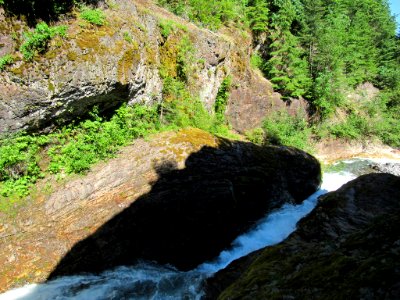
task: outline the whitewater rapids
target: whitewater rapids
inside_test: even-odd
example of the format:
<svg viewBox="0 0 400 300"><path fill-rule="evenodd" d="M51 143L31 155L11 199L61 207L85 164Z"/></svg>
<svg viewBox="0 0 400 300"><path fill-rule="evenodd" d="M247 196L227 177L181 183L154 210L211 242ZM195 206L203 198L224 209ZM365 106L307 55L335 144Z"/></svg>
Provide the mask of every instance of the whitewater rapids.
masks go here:
<svg viewBox="0 0 400 300"><path fill-rule="evenodd" d="M97 275L92 274L62 277L43 284L32 284L0 294L0 300L56 300L72 299L77 300L134 299L152 299L156 300L181 299L200 299L203 295L201 288L203 280L225 267L234 260L261 248L279 243L295 230L298 221L312 211L316 204L319 196L327 192L335 190L357 176L352 173L342 172L324 174L321 188L299 205L286 204L259 221L253 229L240 236L232 243L231 248L221 252L215 260L201 264L196 269L186 272L182 272L168 266L161 266L153 263L143 262L134 266L116 268Z"/></svg>

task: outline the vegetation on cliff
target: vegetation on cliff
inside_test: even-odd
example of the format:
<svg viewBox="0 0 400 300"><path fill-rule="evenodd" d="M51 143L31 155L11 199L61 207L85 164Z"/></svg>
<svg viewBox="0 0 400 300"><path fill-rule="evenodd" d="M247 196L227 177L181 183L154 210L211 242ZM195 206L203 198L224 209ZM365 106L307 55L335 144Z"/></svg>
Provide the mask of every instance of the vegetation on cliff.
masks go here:
<svg viewBox="0 0 400 300"><path fill-rule="evenodd" d="M252 29L254 46L251 64L260 68L278 91L287 99L302 96L311 104L313 116L313 131L319 137L328 135L353 139L377 137L390 145L400 146L400 129L397 120L399 116L400 80L399 41L396 35L396 22L391 14L386 0L333 1L327 0L312 1L306 0L253 0L249 1L227 0L216 2L169 0L159 0L158 2L172 11L201 25L214 29L223 25ZM352 93L356 87L365 82L371 82L381 90L380 95L371 101L350 101L347 96Z"/></svg>
<svg viewBox="0 0 400 300"><path fill-rule="evenodd" d="M49 134L30 134L20 133L16 135L4 136L0 141L0 210L7 211L19 199L28 195L33 184L40 178L52 173L62 177L67 174L80 173L85 172L95 163L113 156L123 146L131 143L133 139L163 130L173 130L186 127L196 127L218 135L232 136L224 115L229 96L230 82L229 75L223 82L217 95L217 101L214 108L211 112L207 110L198 98L196 91L190 91L188 85L194 74L198 60L191 38L187 33L187 28L173 21L160 20L159 25L164 42L161 48L161 65L158 70L163 81L163 102L149 106L141 105L128 106L124 105L111 114L105 115L96 109L88 117L78 118L70 124L65 123ZM66 26L50 26L44 22L39 22L33 31L25 33L25 39L19 50L27 61L36 58L46 51L48 44L55 35L65 36ZM105 25L105 13L98 9L92 9L79 5L79 18L96 26ZM123 78L128 71L137 52L137 46L128 32L124 32L123 39L133 46L134 51L124 56L117 75ZM2 67L12 62L12 56L6 56L2 61ZM81 28L89 25L81 23Z"/></svg>

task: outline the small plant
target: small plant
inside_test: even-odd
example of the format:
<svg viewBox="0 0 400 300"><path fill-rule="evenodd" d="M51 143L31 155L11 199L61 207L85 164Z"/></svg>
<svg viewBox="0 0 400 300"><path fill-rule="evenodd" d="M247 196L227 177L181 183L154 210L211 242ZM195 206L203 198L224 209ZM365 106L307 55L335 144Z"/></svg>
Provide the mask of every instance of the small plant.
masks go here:
<svg viewBox="0 0 400 300"><path fill-rule="evenodd" d="M4 70L5 66L8 65L12 64L14 61L14 59L12 55L8 54L0 58L0 71Z"/></svg>
<svg viewBox="0 0 400 300"><path fill-rule="evenodd" d="M260 145L264 144L265 140L265 133L263 129L261 128L256 128L245 132L245 135L246 137L249 141L258 145Z"/></svg>
<svg viewBox="0 0 400 300"><path fill-rule="evenodd" d="M189 76L191 72L196 59L195 58L195 49L190 39L187 35L184 35L180 41L178 45L178 50L176 64L177 62L177 74L180 80L186 82L189 80Z"/></svg>
<svg viewBox="0 0 400 300"><path fill-rule="evenodd" d="M65 128L53 136L59 143L49 148L49 154L51 161L49 168L50 172L55 173L64 172L69 174L74 173L81 173L89 169L91 165L101 160L113 156L120 147L129 143L132 139L145 136L155 131L159 128L157 110L155 107L150 107L139 105L131 107L122 106L109 121L105 121L98 115L96 109L92 114L92 119L83 122L77 126L73 127Z"/></svg>
<svg viewBox="0 0 400 300"><path fill-rule="evenodd" d="M102 10L98 9L89 9L91 8L84 7L82 10L82 11L79 16L82 19L92 24L96 25L101 26L105 24L105 18L106 18L105 14Z"/></svg>
<svg viewBox="0 0 400 300"><path fill-rule="evenodd" d="M217 94L214 106L214 110L217 118L219 122L224 123L225 121L225 112L229 97L229 91L231 87L231 83L232 79L231 76L228 76L224 78L218 91Z"/></svg>
<svg viewBox="0 0 400 300"><path fill-rule="evenodd" d="M177 31L177 30L181 30L187 33L188 29L185 25L183 25L171 20L161 20L159 24L161 34L165 39L169 37L169 35Z"/></svg>
<svg viewBox="0 0 400 300"><path fill-rule="evenodd" d="M43 175L38 164L38 153L40 148L47 143L47 137L38 137L21 134L11 138L0 140L0 195L4 197L12 195L22 197L28 194L29 187L39 178Z"/></svg>
<svg viewBox="0 0 400 300"><path fill-rule="evenodd" d="M36 53L44 52L47 48L49 42L54 36L58 35L62 37L66 37L67 26L58 26L50 27L44 22L40 22L42 23L37 24L35 30L32 32L28 32L24 33L25 42L21 45L20 50L26 60L31 60Z"/></svg>
<svg viewBox="0 0 400 300"><path fill-rule="evenodd" d="M118 6L116 2L112 0L106 0L106 2L107 6L111 9L115 9L119 7Z"/></svg>
<svg viewBox="0 0 400 300"><path fill-rule="evenodd" d="M264 63L264 62L261 56L257 53L253 53L251 56L250 61L251 67L255 69L259 69L262 70Z"/></svg>
<svg viewBox="0 0 400 300"><path fill-rule="evenodd" d="M123 35L124 40L128 42L129 43L133 43L133 41L132 37L129 32L124 32Z"/></svg>

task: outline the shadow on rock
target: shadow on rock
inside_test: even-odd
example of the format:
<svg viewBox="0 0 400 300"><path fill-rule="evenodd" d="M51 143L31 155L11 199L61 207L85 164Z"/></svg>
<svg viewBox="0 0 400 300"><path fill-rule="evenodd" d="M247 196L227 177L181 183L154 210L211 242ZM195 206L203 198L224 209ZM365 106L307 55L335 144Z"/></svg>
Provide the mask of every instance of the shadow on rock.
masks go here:
<svg viewBox="0 0 400 300"><path fill-rule="evenodd" d="M46 22L58 20L60 14L71 12L71 11L74 6L76 1L72 0L6 0L3 5L5 10L8 15L15 16L23 16L27 20L29 25L32 26L36 25L38 21L42 20ZM96 6L102 1L98 0L84 0L79 2L86 4Z"/></svg>
<svg viewBox="0 0 400 300"><path fill-rule="evenodd" d="M205 299L400 299L400 241L399 237L400 219L400 177L389 174L368 174L351 181L335 191L320 197L316 208L298 223L298 229L281 243L252 253L235 261L225 269L218 272L205 283L206 293Z"/></svg>
<svg viewBox="0 0 400 300"><path fill-rule="evenodd" d="M114 217L97 230L94 234L76 244L62 260L47 279L85 272L98 272L121 265L133 265L139 260L155 261L162 264L170 264L182 270L192 269L199 264L216 256L233 241L235 237L249 228L269 211L277 208L287 202L299 203L317 189L321 179L319 163L315 158L297 149L282 147L261 147L248 143L223 141L218 148L204 147L196 153L190 155L185 163L185 168L178 170L174 161L165 161L154 166L159 176L157 181L153 183L151 191L138 199L129 207Z"/></svg>

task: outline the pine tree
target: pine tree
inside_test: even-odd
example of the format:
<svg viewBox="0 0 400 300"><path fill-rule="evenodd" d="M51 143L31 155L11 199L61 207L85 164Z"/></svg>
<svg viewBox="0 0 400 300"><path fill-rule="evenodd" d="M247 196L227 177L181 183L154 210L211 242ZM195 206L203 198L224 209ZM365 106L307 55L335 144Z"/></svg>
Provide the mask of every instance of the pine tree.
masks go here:
<svg viewBox="0 0 400 300"><path fill-rule="evenodd" d="M296 20L296 6L289 0L274 0L276 12L272 14L270 28L271 32L269 36L269 58L266 64L266 72L274 86L278 90L286 97L293 97L306 96L311 84L311 80L308 69L308 64L305 58L305 53L300 44L299 40L291 31L293 24Z"/></svg>
<svg viewBox="0 0 400 300"><path fill-rule="evenodd" d="M249 21L250 29L256 34L254 35L259 35L267 30L269 15L269 11L266 0L252 0L248 2L247 14L247 18Z"/></svg>

